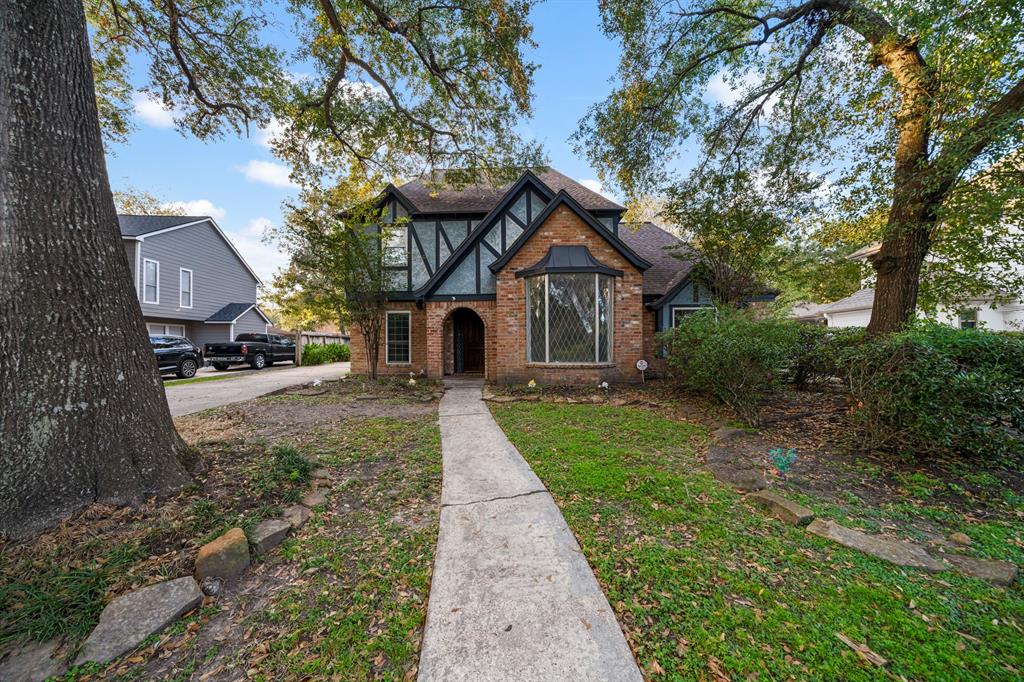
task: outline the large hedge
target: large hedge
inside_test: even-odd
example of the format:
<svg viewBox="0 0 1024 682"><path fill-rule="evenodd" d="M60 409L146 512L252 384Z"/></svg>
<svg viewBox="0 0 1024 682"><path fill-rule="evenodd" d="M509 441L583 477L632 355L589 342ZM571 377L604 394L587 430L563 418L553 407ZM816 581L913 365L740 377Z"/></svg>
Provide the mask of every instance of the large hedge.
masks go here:
<svg viewBox="0 0 1024 682"><path fill-rule="evenodd" d="M317 365L338 362L349 361L351 353L350 346L343 344L311 344L303 346L302 352L302 365Z"/></svg>
<svg viewBox="0 0 1024 682"><path fill-rule="evenodd" d="M680 325L662 335L662 342L668 346L667 364L672 378L688 389L704 393L729 406L745 420L756 424L760 406L766 396L779 388L786 372L799 352L798 326L787 320L759 319L750 312L730 309L716 310L710 309L686 316Z"/></svg>
<svg viewBox="0 0 1024 682"><path fill-rule="evenodd" d="M1024 454L1024 339L980 330L960 330L937 324L923 324L897 334L870 338L832 350L825 348L837 359L839 377L843 380L852 402L851 418L861 445L868 449L880 449L922 456L944 453L969 454L990 457Z"/></svg>
<svg viewBox="0 0 1024 682"><path fill-rule="evenodd" d="M732 407L741 418L756 424L761 406L786 381L802 388L814 383L832 383L847 392L850 402L851 436L858 447L926 456L945 452L989 457L1024 456L1024 336L963 329L923 322L899 334L871 337L859 329L833 329L803 326L791 320L761 319L746 311L708 311L686 317L680 326L661 337L669 349L668 363L671 377L687 389L704 393Z"/></svg>

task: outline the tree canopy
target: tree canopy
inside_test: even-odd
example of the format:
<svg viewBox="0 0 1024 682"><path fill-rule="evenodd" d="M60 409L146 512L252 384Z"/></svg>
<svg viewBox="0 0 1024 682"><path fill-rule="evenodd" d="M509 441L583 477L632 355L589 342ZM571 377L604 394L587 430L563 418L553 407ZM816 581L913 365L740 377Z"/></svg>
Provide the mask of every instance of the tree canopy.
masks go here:
<svg viewBox="0 0 1024 682"><path fill-rule="evenodd" d="M883 208L888 214L877 236L883 247L873 262L878 276L875 328L893 328L912 315L926 255L945 244L968 264L1006 265L1008 233L997 226L1004 219L1005 201L961 201L978 174L1020 148L1024 140L1024 25L1022 0L790 0L700 0L668 4L653 0L612 0L602 3L603 29L623 45L616 89L589 112L575 138L578 148L630 196L655 190L672 180L669 161L689 143L696 142L703 153L698 170L738 163L739 155L770 176L794 167L827 175L834 194L831 217L852 220ZM985 186L986 195L1000 197L1020 191L1020 174L1001 173ZM733 89L732 96L708 102L708 86L717 82ZM1019 254L1022 244L1019 231L1012 240ZM976 238L982 230L1001 238Z"/></svg>
<svg viewBox="0 0 1024 682"><path fill-rule="evenodd" d="M86 0L99 108L107 138L119 139L129 132L133 56L139 56L147 69L141 88L173 113L178 127L202 138L253 132L255 126L272 126L275 150L290 162L298 179L338 178L353 175L388 179L436 168L460 168L467 179L538 160L539 150L520 141L513 131L518 118L530 112L534 66L525 60L524 50L532 45L528 14L533 0L467 0L453 5L425 0L292 0L285 2L226 0L198 3L169 0L157 4L135 0ZM289 54L272 43L272 32L289 18L298 47Z"/></svg>

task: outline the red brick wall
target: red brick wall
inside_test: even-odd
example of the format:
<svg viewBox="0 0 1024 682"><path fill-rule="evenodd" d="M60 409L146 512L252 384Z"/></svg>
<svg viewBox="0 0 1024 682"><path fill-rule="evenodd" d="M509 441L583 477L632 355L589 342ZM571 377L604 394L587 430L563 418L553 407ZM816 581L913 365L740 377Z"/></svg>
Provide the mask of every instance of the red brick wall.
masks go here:
<svg viewBox="0 0 1024 682"><path fill-rule="evenodd" d="M642 288L642 274L570 209L564 205L559 207L529 239L497 276L496 317L499 325L493 379L503 382L525 382L533 379L541 383L568 383L631 382L641 380L634 363L643 356L644 342ZM552 244L585 245L596 259L607 266L623 271L625 276L614 278L613 329L612 363L600 365L550 365L526 363L526 341L525 280L515 278L516 272L532 265L542 258Z"/></svg>
<svg viewBox="0 0 1024 682"><path fill-rule="evenodd" d="M386 332L383 326L381 330L378 369L378 374L384 376L407 375L411 372L419 374L421 370L427 370L426 311L417 308L413 302L395 302L387 304L387 309L397 311L411 311L410 327L411 337L411 362L407 364L387 364L385 344ZM351 371L355 374L367 374L368 364L364 337L355 324L351 332Z"/></svg>
<svg viewBox="0 0 1024 682"><path fill-rule="evenodd" d="M427 373L429 377L439 378L443 376L446 351L444 345L446 336L443 329L450 320L450 314L459 308L469 308L478 314L484 325L485 353L485 379L494 380L496 346L495 341L498 335L495 330L495 301L486 300L484 301L429 301L425 303L427 333L426 338ZM451 353L450 347L446 352Z"/></svg>

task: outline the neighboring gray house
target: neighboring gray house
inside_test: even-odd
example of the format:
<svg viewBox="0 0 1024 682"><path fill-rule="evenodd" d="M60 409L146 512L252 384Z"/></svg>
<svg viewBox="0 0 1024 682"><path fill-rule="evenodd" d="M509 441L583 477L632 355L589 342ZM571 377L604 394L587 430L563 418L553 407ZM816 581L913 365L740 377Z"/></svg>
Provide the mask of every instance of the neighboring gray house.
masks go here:
<svg viewBox="0 0 1024 682"><path fill-rule="evenodd" d="M238 334L248 332L265 332L271 322L256 304L257 287L262 283L211 217L201 216L118 215L120 228L139 302L150 333L186 336L199 346L211 342L231 340Z"/></svg>

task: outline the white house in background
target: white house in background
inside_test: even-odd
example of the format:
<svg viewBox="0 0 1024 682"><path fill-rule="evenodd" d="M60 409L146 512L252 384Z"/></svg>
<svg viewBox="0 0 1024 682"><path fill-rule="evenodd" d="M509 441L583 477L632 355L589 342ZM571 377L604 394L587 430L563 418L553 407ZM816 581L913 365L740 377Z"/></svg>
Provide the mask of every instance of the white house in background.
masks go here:
<svg viewBox="0 0 1024 682"><path fill-rule="evenodd" d="M991 331L1024 331L1024 303L1019 301L1008 304L997 304L993 307L993 299L977 298L969 301L964 308L956 311L940 309L936 316L937 321L960 328L969 328L982 327ZM864 288L852 295L821 308L820 313L829 327L866 327L870 320L874 297L874 288ZM919 310L919 317L925 317Z"/></svg>
<svg viewBox="0 0 1024 682"><path fill-rule="evenodd" d="M996 303L994 298L978 297L970 300L961 308L954 310L940 308L935 317L938 322L961 328L981 327L993 331L1024 331L1024 302ZM793 316L802 321L813 322L812 318L823 319L828 327L866 327L870 320L874 299L874 288L863 288L852 295L830 304L818 307L807 318L799 316L795 307ZM880 245L876 243L863 248L848 257L854 260L864 260L878 252ZM925 317L919 310L919 317Z"/></svg>

